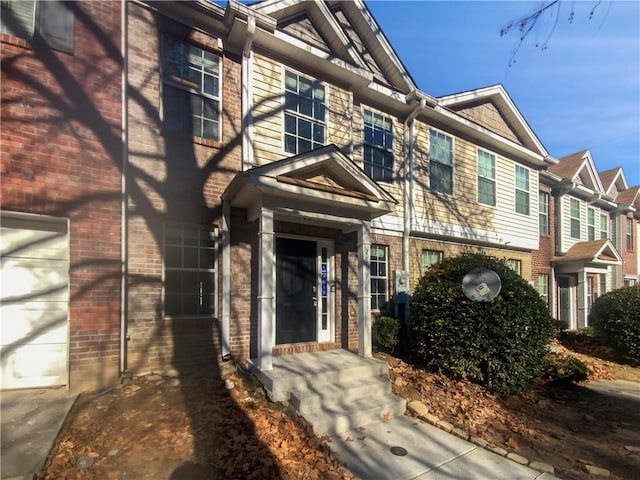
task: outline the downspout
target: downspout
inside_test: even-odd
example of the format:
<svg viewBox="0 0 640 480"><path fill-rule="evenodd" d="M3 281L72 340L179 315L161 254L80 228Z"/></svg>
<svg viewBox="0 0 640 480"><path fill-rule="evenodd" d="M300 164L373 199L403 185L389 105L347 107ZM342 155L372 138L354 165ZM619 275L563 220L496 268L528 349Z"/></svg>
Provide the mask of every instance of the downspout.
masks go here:
<svg viewBox="0 0 640 480"><path fill-rule="evenodd" d="M252 90L251 86L252 76L252 47L256 26L255 16L249 15L247 21L247 32L242 54L242 108L242 164L241 168L243 172L252 166L253 160L253 150L251 130L252 118ZM230 291L231 287L230 214L231 207L228 201L222 200L222 229L221 236L222 243L221 247L222 267L222 298L221 355L223 360L227 360L231 357L230 344Z"/></svg>
<svg viewBox="0 0 640 480"><path fill-rule="evenodd" d="M403 194L403 207L404 223L402 241L402 254L403 270L408 273L409 271L409 259L410 255L409 248L409 238L411 227L411 221L413 214L413 206L412 202L413 196L413 171L415 134L414 133L414 121L418 114L425 108L426 100L421 98L417 106L409 115L404 123L405 151L404 185ZM409 282L409 277L406 281Z"/></svg>
<svg viewBox="0 0 640 480"><path fill-rule="evenodd" d="M121 189L121 284L120 307L120 374L123 375L127 369L127 350L128 344L127 321L127 299L128 255L127 240L128 234L127 215L128 205L127 178L128 156L128 106L127 83L128 55L127 50L128 46L127 23L127 0L121 0L121 40L122 58L121 81L121 120L122 130L121 134L122 142Z"/></svg>
<svg viewBox="0 0 640 480"><path fill-rule="evenodd" d="M253 55L252 46L256 28L256 21L255 16L249 15L247 21L247 26L246 37L243 49L242 58L242 172L253 165L249 161L253 162L252 127L252 66Z"/></svg>

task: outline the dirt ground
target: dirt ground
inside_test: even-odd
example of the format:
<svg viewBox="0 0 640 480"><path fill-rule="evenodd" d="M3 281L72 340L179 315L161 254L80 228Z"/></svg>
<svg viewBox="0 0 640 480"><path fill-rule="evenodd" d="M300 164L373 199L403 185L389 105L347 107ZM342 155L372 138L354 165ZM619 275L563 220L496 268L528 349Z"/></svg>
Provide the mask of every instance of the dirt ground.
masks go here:
<svg viewBox="0 0 640 480"><path fill-rule="evenodd" d="M330 454L326 438L318 439L288 408L268 402L255 379L235 373L220 379L189 378L180 380L153 376L138 378L111 390L79 397L58 438L40 478L44 480L79 479L191 480L242 479L345 479L351 476ZM585 463L608 469L613 479L637 479L640 475L640 407L630 400L616 399L593 392L579 385L574 387L545 385L523 395L498 397L489 394L479 386L422 371L390 355L376 354L390 364L390 374L396 393L410 400L419 399L429 407L431 413L493 444L554 466L558 477L565 479L593 479L584 470ZM615 362L607 352L579 339L569 339L557 349L573 353L588 363L592 379L619 379L640 382L640 370Z"/></svg>

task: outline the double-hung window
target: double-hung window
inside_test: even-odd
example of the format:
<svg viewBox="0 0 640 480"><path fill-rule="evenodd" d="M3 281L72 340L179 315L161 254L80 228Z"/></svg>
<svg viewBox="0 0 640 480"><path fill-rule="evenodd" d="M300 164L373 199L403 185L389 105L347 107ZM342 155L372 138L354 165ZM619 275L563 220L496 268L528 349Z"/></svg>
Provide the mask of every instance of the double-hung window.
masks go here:
<svg viewBox="0 0 640 480"><path fill-rule="evenodd" d="M215 141L220 141L220 56L196 46L165 35L163 39L162 62L163 92L163 122L165 130L169 132L189 134L198 137Z"/></svg>
<svg viewBox="0 0 640 480"><path fill-rule="evenodd" d="M441 251L432 250L424 249L422 251L421 266L421 270L423 274L433 265L438 263L442 260L443 256L443 252Z"/></svg>
<svg viewBox="0 0 640 480"><path fill-rule="evenodd" d="M284 122L285 133L284 138L284 148L287 153L300 154L325 145L325 88L320 82L306 78L292 72L286 71L285 77Z"/></svg>
<svg viewBox="0 0 640 480"><path fill-rule="evenodd" d="M388 270L388 266L387 247L383 245L373 244L370 248L370 267L371 289L371 310L381 310L385 308L387 300Z"/></svg>
<svg viewBox="0 0 640 480"><path fill-rule="evenodd" d="M633 229L634 227L634 223L633 219L627 217L626 222L626 247L627 251L633 251L634 249L634 243L633 239L634 235Z"/></svg>
<svg viewBox="0 0 640 480"><path fill-rule="evenodd" d="M477 159L478 202L485 205L494 206L496 205L496 166L495 155L478 149Z"/></svg>
<svg viewBox="0 0 640 480"><path fill-rule="evenodd" d="M545 192L539 192L539 235L549 235L549 194Z"/></svg>
<svg viewBox="0 0 640 480"><path fill-rule="evenodd" d="M591 241L596 239L596 212L594 208L590 207L587 210L587 240Z"/></svg>
<svg viewBox="0 0 640 480"><path fill-rule="evenodd" d="M435 192L449 194L453 194L453 138L435 130L430 130L429 149L429 175L430 189Z"/></svg>
<svg viewBox="0 0 640 480"><path fill-rule="evenodd" d="M178 224L166 224L164 242L164 315L171 317L211 316L215 314L216 286L216 231L210 227L200 225Z"/></svg>
<svg viewBox="0 0 640 480"><path fill-rule="evenodd" d="M518 274L521 275L522 262L518 259L507 259L506 262L507 267L508 267L514 271Z"/></svg>
<svg viewBox="0 0 640 480"><path fill-rule="evenodd" d="M570 201L570 234L572 238L579 239L581 234L581 213L580 204L579 200L571 198Z"/></svg>
<svg viewBox="0 0 640 480"><path fill-rule="evenodd" d="M365 109L363 113L364 121L363 166L365 171L373 180L387 182L393 182L393 166L394 162L393 147L393 132L391 119L383 115Z"/></svg>
<svg viewBox="0 0 640 480"><path fill-rule="evenodd" d="M548 303L549 297L548 293L549 293L549 274L538 274L537 284L538 282L537 288L539 295L544 299L545 303Z"/></svg>
<svg viewBox="0 0 640 480"><path fill-rule="evenodd" d="M515 209L517 213L529 215L530 209L529 178L529 170L519 165L515 165Z"/></svg>
<svg viewBox="0 0 640 480"><path fill-rule="evenodd" d="M39 40L49 47L68 53L72 53L74 49L74 2L54 0L41 1L37 0L0 0L0 32L15 36L29 41Z"/></svg>
<svg viewBox="0 0 640 480"><path fill-rule="evenodd" d="M607 214L601 214L600 217L600 239L607 239L608 237L608 233L609 219Z"/></svg>

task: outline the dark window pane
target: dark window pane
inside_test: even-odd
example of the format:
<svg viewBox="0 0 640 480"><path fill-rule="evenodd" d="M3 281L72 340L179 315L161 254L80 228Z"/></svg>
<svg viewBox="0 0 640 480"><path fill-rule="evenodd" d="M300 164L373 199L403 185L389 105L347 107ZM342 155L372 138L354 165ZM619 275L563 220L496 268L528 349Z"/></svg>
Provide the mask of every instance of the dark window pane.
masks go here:
<svg viewBox="0 0 640 480"><path fill-rule="evenodd" d="M297 131L296 124L297 126L296 117L286 114L285 117L285 132L288 133L293 134L295 135Z"/></svg>
<svg viewBox="0 0 640 480"><path fill-rule="evenodd" d="M310 99L302 98L303 97L299 98L299 112L304 115L307 116L311 117L313 112L312 109L312 102Z"/></svg>
<svg viewBox="0 0 640 480"><path fill-rule="evenodd" d="M296 138L290 135L285 135L285 151L288 153L297 153L297 151L296 147L297 143Z"/></svg>
<svg viewBox="0 0 640 480"><path fill-rule="evenodd" d="M165 266L170 267L182 267L182 251L181 247L177 246L165 246Z"/></svg>
<svg viewBox="0 0 640 480"><path fill-rule="evenodd" d="M311 150L311 142L307 140L301 139L299 139L298 144L298 152L296 153L303 153Z"/></svg>
<svg viewBox="0 0 640 480"><path fill-rule="evenodd" d="M312 127L311 122L303 120L298 121L298 136L299 136L306 139L311 139L311 129Z"/></svg>
<svg viewBox="0 0 640 480"><path fill-rule="evenodd" d="M165 315L172 316L178 316L182 315L182 300L181 302L182 297L179 295L165 294L164 305L164 311Z"/></svg>
<svg viewBox="0 0 640 480"><path fill-rule="evenodd" d="M198 249L194 248L184 248L184 268L198 268Z"/></svg>
<svg viewBox="0 0 640 480"><path fill-rule="evenodd" d="M321 144L324 144L325 138L325 130L324 126L316 124L314 124L313 127L313 141Z"/></svg>
<svg viewBox="0 0 640 480"><path fill-rule="evenodd" d="M178 271L168 270L165 273L165 291L168 294L178 294L182 293L183 286L182 285L182 272Z"/></svg>
<svg viewBox="0 0 640 480"><path fill-rule="evenodd" d="M204 120L202 127L202 137L215 140L219 138L218 129L218 123L207 120Z"/></svg>

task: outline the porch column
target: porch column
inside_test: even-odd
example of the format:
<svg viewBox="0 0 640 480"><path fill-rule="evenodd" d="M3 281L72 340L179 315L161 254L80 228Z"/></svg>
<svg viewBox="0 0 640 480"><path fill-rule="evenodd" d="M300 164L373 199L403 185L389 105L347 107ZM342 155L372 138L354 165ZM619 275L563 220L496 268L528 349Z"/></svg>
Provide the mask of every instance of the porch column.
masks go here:
<svg viewBox="0 0 640 480"><path fill-rule="evenodd" d="M274 214L272 210L262 208L259 223L259 246L258 253L259 257L258 268L258 349L258 368L263 371L272 369L272 355L275 321L273 308L274 290L274 278L273 271L275 262L274 255Z"/></svg>
<svg viewBox="0 0 640 480"><path fill-rule="evenodd" d="M358 231L358 338L358 354L364 357L368 357L372 356L371 322L371 302L370 279L370 222L363 222Z"/></svg>

